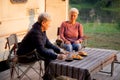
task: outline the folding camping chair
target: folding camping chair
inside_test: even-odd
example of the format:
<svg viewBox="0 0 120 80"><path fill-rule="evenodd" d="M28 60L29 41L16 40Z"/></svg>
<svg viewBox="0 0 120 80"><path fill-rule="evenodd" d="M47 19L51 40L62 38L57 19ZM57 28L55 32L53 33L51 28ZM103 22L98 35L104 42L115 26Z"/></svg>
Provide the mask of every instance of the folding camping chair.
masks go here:
<svg viewBox="0 0 120 80"><path fill-rule="evenodd" d="M11 80L14 80L14 76L15 78L14 74L16 71L17 77L18 78L21 80L25 75L29 80L31 80L30 76L28 76L27 72L31 69L35 71L39 76L39 80L43 74L42 59L41 61L37 55L36 56L37 56L37 60L32 62L26 63L21 63L19 62L19 58L17 56L16 51L19 45L18 42L16 34L11 34L10 36L6 38L7 40L5 48L9 47L8 48L9 52L8 60L10 64L10 76ZM39 69L35 69L34 66L34 65L37 61L39 64ZM24 66L28 68L24 69L23 68ZM37 54L37 52L35 53Z"/></svg>

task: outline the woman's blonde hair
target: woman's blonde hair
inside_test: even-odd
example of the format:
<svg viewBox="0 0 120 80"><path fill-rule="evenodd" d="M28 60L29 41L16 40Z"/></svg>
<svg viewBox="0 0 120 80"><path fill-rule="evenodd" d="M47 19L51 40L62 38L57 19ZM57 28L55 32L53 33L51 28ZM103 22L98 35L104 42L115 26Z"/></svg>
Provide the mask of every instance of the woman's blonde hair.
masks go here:
<svg viewBox="0 0 120 80"><path fill-rule="evenodd" d="M76 8L71 8L69 12L69 13L74 12L78 14L79 14L79 10Z"/></svg>
<svg viewBox="0 0 120 80"><path fill-rule="evenodd" d="M45 13L41 13L38 18L38 22L41 24L42 21L47 21L51 20L51 18L49 14Z"/></svg>

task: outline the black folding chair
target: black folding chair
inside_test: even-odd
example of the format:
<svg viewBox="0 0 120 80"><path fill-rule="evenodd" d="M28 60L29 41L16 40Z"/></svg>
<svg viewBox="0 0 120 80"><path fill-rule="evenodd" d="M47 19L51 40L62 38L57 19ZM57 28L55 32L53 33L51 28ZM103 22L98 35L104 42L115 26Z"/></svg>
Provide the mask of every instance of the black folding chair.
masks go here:
<svg viewBox="0 0 120 80"><path fill-rule="evenodd" d="M18 61L22 61L18 59L21 59L17 56L16 51L18 48L20 44L19 42L18 44L17 35L15 34L11 34L10 36L6 38L7 41L5 47L6 49L8 46L9 53L8 60L10 64L10 79L13 80L15 79L15 71L17 75L17 78L21 79L20 80L25 76L30 80L32 79L30 78L32 77L28 76L27 72L31 69L35 71L39 76L39 80L40 80L41 76L42 77L44 70L43 71L42 61L37 55L38 53L34 50L33 52L36 56L36 60L28 63L22 63ZM34 66L37 61L39 64L39 69L34 68ZM23 69L24 65L26 69Z"/></svg>

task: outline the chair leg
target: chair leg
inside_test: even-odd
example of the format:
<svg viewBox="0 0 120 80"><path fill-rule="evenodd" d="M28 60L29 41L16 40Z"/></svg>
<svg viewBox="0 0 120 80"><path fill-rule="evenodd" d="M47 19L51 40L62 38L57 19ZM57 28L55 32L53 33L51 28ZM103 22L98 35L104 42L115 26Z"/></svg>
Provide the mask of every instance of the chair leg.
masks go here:
<svg viewBox="0 0 120 80"><path fill-rule="evenodd" d="M40 61L40 73L42 77L44 73L44 70L42 66L42 61Z"/></svg>
<svg viewBox="0 0 120 80"><path fill-rule="evenodd" d="M19 79L22 79L24 75L28 78L30 79L28 80L32 80L31 79L26 73L31 69L32 69L39 75L39 80L41 76L41 73L39 72L34 68L33 68L34 64L32 64L30 65L29 66L24 72L20 67L19 69L22 73L23 74L19 75ZM38 64L41 65L41 63ZM41 71L41 70L40 69L40 71Z"/></svg>
<svg viewBox="0 0 120 80"><path fill-rule="evenodd" d="M18 73L15 67L15 63L11 63L10 74L10 80L14 80L14 76L15 72L16 72L18 76Z"/></svg>
<svg viewBox="0 0 120 80"><path fill-rule="evenodd" d="M12 65L10 69L10 80L13 80L14 76L14 65Z"/></svg>
<svg viewBox="0 0 120 80"><path fill-rule="evenodd" d="M41 61L39 61L39 80L40 80L41 74Z"/></svg>
<svg viewBox="0 0 120 80"><path fill-rule="evenodd" d="M31 80L29 76L26 74L29 70L31 67L30 65L24 72L21 68L17 67L19 68L17 69L23 73L18 76L19 80L20 80L25 76L30 80Z"/></svg>
<svg viewBox="0 0 120 80"><path fill-rule="evenodd" d="M43 77L44 71L42 65L42 61L38 61L39 65L39 71L37 71L34 67L33 68L34 64L30 64L26 69L27 70L23 70L21 69L19 64L12 64L11 67L10 72L11 76L10 74L10 80L14 80L14 74L16 71L17 77L19 80L23 79L24 75L25 76L29 79L27 80L31 80L31 79L26 73L31 69L33 69L39 76L39 80L41 80L42 75ZM22 65L21 64L21 66L22 66ZM21 74L21 72L22 72L22 73Z"/></svg>

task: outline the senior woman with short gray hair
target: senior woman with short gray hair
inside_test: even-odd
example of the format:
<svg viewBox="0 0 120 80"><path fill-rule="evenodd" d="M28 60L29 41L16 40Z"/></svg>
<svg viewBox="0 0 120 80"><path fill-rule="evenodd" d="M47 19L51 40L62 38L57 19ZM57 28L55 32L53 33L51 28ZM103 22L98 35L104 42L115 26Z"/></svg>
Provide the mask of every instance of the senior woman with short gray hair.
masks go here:
<svg viewBox="0 0 120 80"><path fill-rule="evenodd" d="M63 60L62 59L66 58L66 55L62 54L61 55L60 49L52 44L49 40L46 35L46 31L48 28L50 24L51 20L50 15L46 14L48 13L43 13L38 17L38 21L35 23L33 25L31 29L23 39L20 46L19 47L17 51L17 54L18 56L25 55L28 53L29 53L36 49L37 53L38 51L38 56L40 56L44 58L45 64L45 71L47 67L51 60L59 59ZM50 80L47 76L46 74L43 78L43 80Z"/></svg>
<svg viewBox="0 0 120 80"><path fill-rule="evenodd" d="M81 43L83 40L83 28L82 23L81 25L78 21L77 23L76 21L78 17L79 11L77 8L71 8L69 12L69 20L67 21L62 22L60 29L60 37L63 41L64 43L62 47L66 49L65 50L69 51L70 52L74 50L77 51L81 48Z"/></svg>

